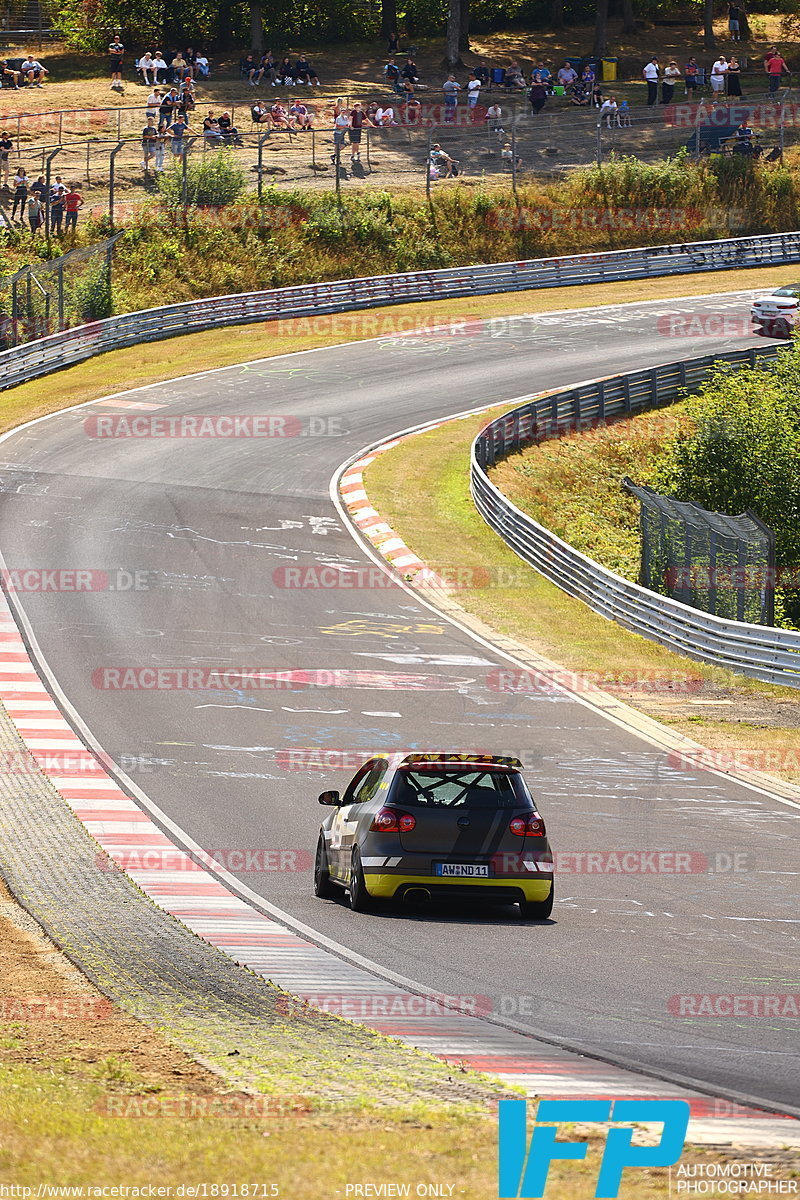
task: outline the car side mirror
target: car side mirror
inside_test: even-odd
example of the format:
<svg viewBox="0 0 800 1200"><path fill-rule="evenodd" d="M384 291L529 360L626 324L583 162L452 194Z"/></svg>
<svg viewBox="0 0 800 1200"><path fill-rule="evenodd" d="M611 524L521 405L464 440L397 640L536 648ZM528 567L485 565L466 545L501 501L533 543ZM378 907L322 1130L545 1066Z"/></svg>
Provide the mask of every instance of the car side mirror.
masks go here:
<svg viewBox="0 0 800 1200"><path fill-rule="evenodd" d="M340 793L335 790L323 791L319 796L318 801L321 805L332 806L340 806Z"/></svg>

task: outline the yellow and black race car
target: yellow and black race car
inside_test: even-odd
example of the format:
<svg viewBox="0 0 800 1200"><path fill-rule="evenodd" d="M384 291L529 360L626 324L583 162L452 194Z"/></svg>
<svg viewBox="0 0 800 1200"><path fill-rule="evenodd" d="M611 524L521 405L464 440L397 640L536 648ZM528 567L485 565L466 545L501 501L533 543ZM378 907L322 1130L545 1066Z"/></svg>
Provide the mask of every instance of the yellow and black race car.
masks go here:
<svg viewBox="0 0 800 1200"><path fill-rule="evenodd" d="M316 853L314 883L316 896L331 899L340 888L348 890L352 909L363 912L377 898L422 902L438 896L462 896L505 904L518 903L524 918L538 921L549 918L553 903L553 862L544 822L523 778L521 763L516 758L476 754L416 753L378 755L363 763L341 796L337 791L322 792L318 802L334 809L322 823Z"/></svg>

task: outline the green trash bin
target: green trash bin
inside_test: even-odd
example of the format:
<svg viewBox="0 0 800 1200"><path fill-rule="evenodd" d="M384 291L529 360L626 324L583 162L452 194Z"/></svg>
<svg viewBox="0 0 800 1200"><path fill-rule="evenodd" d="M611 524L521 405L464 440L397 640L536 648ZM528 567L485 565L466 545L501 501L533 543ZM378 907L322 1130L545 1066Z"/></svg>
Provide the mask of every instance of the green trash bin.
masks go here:
<svg viewBox="0 0 800 1200"><path fill-rule="evenodd" d="M617 77L617 65L618 59L615 57L604 57L602 60L602 77L604 82L615 81Z"/></svg>

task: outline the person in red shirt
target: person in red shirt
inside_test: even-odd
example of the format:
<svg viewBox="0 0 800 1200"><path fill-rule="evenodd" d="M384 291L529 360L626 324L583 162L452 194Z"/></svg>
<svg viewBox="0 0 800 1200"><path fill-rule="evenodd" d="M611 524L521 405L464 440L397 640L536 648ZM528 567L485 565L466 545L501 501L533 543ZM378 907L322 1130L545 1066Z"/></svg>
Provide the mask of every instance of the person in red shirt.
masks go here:
<svg viewBox="0 0 800 1200"><path fill-rule="evenodd" d="M785 61L779 52L774 47L765 58L764 62L765 70L769 78L769 90L770 94L774 94L780 86L781 78L784 73L790 75L789 69Z"/></svg>
<svg viewBox="0 0 800 1200"><path fill-rule="evenodd" d="M70 228L76 230L79 209L83 206L84 200L73 184L68 191L64 199L64 206L66 215L65 220L65 231L69 231Z"/></svg>

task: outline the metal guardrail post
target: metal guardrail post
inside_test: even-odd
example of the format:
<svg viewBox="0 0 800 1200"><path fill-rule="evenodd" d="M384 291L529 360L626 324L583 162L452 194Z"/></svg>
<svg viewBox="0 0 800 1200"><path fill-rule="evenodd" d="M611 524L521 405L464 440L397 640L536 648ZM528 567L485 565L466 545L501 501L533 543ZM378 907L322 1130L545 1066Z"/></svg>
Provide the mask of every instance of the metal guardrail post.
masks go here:
<svg viewBox="0 0 800 1200"><path fill-rule="evenodd" d="M257 195L259 204L262 204L263 194L263 148L270 135L269 129L266 132L259 136L257 148L257 171L258 175L257 182Z"/></svg>
<svg viewBox="0 0 800 1200"><path fill-rule="evenodd" d="M120 140L115 148L111 151L109 159L109 223L112 234L114 230L114 211L115 187L116 155L122 150L126 143Z"/></svg>

